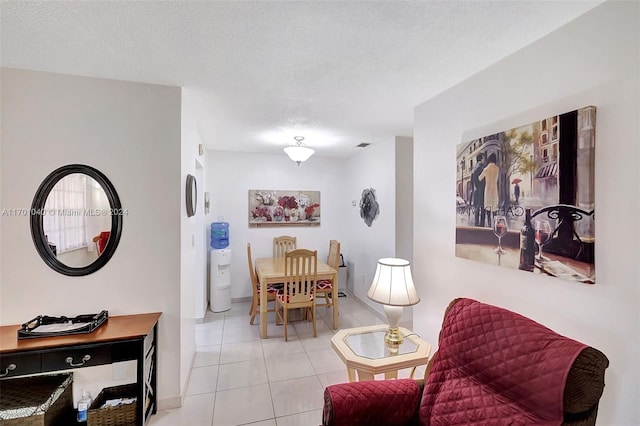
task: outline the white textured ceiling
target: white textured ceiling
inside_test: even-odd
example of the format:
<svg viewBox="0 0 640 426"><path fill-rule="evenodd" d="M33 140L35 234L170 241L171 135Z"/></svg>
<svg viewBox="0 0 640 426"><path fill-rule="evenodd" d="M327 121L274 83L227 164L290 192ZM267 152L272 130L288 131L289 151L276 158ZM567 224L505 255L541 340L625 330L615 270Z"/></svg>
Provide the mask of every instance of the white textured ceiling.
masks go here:
<svg viewBox="0 0 640 426"><path fill-rule="evenodd" d="M323 157L345 157L355 152L360 142L377 143L388 141L394 136L412 136L413 107L536 40L596 6L602 1L450 1L409 2L301 1L275 2L206 1L124 2L107 1L27 2L1 1L1 66L182 86L189 111L193 112L205 144L212 149L279 153L299 135Z"/></svg>

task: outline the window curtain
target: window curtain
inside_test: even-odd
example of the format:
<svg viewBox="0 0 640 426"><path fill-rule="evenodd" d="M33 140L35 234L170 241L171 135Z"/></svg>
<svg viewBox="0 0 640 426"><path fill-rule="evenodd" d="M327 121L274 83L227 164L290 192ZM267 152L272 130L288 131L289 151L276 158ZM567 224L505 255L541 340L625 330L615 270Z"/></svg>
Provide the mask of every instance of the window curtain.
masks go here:
<svg viewBox="0 0 640 426"><path fill-rule="evenodd" d="M43 216L43 226L48 242L56 245L58 254L87 246L85 214L87 194L86 187L86 175L77 173L66 176L57 183L50 193L45 204L47 214Z"/></svg>

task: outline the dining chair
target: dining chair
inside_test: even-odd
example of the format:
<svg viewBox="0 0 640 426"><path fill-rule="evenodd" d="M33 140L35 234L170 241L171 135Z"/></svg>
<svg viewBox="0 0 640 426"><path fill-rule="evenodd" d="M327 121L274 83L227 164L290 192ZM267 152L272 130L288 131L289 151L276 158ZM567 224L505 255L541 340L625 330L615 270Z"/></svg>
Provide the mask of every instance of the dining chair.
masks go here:
<svg viewBox="0 0 640 426"><path fill-rule="evenodd" d="M253 293L253 298L249 313L251 315L250 324L253 325L256 315L259 311L260 303L260 293L261 289L252 260L251 245L247 242L247 253L249 272ZM270 301L274 301L274 306L277 292L278 294L278 288L273 286L267 286L267 305ZM271 309L267 309L267 312L275 312L275 306Z"/></svg>
<svg viewBox="0 0 640 426"><path fill-rule="evenodd" d="M307 313L311 315L311 320L313 324L314 337L317 337L316 318L315 282L317 277L317 251L313 251L306 249L298 249L285 253L284 262L284 289L276 295L276 319L280 318L280 320L284 323L285 341L288 341L288 311L291 309L305 309Z"/></svg>
<svg viewBox="0 0 640 426"><path fill-rule="evenodd" d="M283 235L285 236L274 237L273 242L273 257L284 257L285 253L289 251L297 249L296 237L289 236Z"/></svg>
<svg viewBox="0 0 640 426"><path fill-rule="evenodd" d="M331 297L330 296L333 290L333 280L329 279L321 279L323 280L318 280L316 288L316 293L318 297L324 297L326 303L316 304L316 306L323 307L328 307L333 306ZM327 264L334 269L338 270L340 262L340 242L336 240L330 240L330 246L327 260Z"/></svg>

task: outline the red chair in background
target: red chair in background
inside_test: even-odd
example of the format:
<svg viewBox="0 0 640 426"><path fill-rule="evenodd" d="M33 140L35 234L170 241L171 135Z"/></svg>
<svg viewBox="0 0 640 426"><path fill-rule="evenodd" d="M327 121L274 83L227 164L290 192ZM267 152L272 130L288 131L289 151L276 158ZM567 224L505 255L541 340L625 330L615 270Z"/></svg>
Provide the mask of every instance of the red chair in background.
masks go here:
<svg viewBox="0 0 640 426"><path fill-rule="evenodd" d="M98 256L101 255L105 248L110 237L110 231L103 231L98 235L93 238L93 241L96 245Z"/></svg>

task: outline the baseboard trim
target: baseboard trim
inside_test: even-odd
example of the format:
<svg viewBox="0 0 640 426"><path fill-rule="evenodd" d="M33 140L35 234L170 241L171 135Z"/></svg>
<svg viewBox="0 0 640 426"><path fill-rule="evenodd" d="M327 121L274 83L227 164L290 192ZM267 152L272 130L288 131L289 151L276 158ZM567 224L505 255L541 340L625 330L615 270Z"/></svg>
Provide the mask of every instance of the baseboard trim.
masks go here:
<svg viewBox="0 0 640 426"><path fill-rule="evenodd" d="M161 411L178 408L182 407L184 396L177 396L175 397L159 399L158 402L158 406L157 411Z"/></svg>
<svg viewBox="0 0 640 426"><path fill-rule="evenodd" d="M181 395L174 397L159 399L158 402L157 411L161 411L171 409L179 408L183 406L186 395L186 391L194 365L195 361L196 354L195 351L191 359L190 366L188 370L188 374L189 376L185 382L185 389L181 389Z"/></svg>

